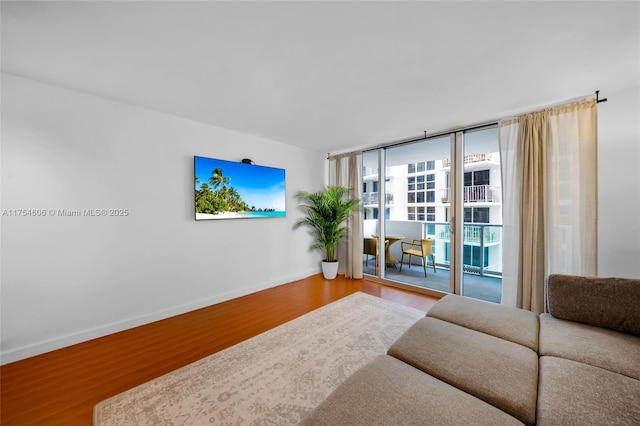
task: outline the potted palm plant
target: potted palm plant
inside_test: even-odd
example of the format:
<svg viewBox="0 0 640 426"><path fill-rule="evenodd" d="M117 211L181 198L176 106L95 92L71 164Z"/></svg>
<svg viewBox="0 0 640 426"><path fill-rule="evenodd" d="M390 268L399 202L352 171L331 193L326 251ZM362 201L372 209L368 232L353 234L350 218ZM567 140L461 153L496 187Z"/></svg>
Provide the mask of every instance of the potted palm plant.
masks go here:
<svg viewBox="0 0 640 426"><path fill-rule="evenodd" d="M315 240L310 248L323 250L324 255L322 266L324 279L335 279L338 270L337 247L341 239L345 237L348 228L344 223L347 218L360 204L360 199L345 199L350 189L340 186L327 186L324 190L313 193L301 191L295 195L301 202L300 208L305 212L306 217L295 224L295 228L305 225L310 227Z"/></svg>

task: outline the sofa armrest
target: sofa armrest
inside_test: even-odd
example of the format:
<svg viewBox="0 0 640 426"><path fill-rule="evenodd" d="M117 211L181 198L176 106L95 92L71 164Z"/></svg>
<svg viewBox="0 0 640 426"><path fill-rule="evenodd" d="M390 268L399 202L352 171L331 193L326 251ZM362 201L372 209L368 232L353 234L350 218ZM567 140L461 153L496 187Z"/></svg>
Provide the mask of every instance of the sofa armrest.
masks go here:
<svg viewBox="0 0 640 426"><path fill-rule="evenodd" d="M640 279L587 277L553 274L546 278L546 300L548 312L556 318L584 323L640 335Z"/></svg>

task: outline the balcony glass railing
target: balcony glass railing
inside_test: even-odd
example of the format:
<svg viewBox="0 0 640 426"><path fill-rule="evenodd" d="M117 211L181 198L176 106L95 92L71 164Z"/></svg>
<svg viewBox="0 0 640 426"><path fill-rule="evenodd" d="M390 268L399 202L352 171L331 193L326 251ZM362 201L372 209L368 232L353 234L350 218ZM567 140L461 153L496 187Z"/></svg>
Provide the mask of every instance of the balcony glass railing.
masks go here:
<svg viewBox="0 0 640 426"><path fill-rule="evenodd" d="M464 240L465 243L474 244L483 244L500 243L502 236L502 225L478 224L466 224L463 226ZM448 224L435 223L439 230L439 234L437 237L450 242L450 230Z"/></svg>
<svg viewBox="0 0 640 426"><path fill-rule="evenodd" d="M479 275L502 276L502 225L484 224L463 224L463 256L464 272ZM433 224L425 223L428 236L436 237L436 245L440 241L446 254L447 247L443 246L449 244L451 238L449 224L445 223L439 223ZM448 265L448 258L445 254L444 263ZM434 232L429 233L430 230Z"/></svg>
<svg viewBox="0 0 640 426"><path fill-rule="evenodd" d="M467 223L463 225L463 246L462 261L465 273L474 275L496 277L502 277L502 224L492 224ZM440 222L398 221L386 221L386 231L388 235L403 235L403 241L411 241L415 239L430 238L435 238L433 247L436 267L448 270L450 266L450 259L451 237L449 224ZM364 224L364 236L377 235L377 219L365 219ZM388 249L396 258L401 259L401 244L394 244Z"/></svg>

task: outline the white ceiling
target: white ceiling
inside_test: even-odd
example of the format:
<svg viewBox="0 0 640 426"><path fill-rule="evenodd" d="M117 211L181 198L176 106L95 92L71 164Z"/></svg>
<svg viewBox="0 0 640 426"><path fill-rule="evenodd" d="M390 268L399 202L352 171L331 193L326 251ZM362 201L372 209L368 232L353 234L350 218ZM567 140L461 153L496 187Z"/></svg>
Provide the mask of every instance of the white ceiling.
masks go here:
<svg viewBox="0 0 640 426"><path fill-rule="evenodd" d="M322 152L337 152L395 141L482 122L585 95L599 89L604 97L611 90L638 85L640 8L638 2L291 2L142 1L114 2L19 2L1 1L2 70L57 85Z"/></svg>

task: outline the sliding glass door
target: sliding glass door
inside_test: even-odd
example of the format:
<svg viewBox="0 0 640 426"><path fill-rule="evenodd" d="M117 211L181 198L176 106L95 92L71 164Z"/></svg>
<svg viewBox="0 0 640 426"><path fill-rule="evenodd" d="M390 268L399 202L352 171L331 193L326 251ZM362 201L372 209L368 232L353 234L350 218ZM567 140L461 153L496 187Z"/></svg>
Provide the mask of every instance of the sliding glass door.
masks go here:
<svg viewBox="0 0 640 426"><path fill-rule="evenodd" d="M497 152L497 132L494 127L470 132L459 132L365 152L363 156L365 263L363 268L366 273L394 283L432 291L461 294L486 300L499 301L500 291L500 243L501 231L499 159Z"/></svg>
<svg viewBox="0 0 640 426"><path fill-rule="evenodd" d="M501 295L502 255L502 207L501 170L497 126L463 133L463 175L461 184L463 207L463 270L461 286L461 294L472 297L499 303Z"/></svg>

